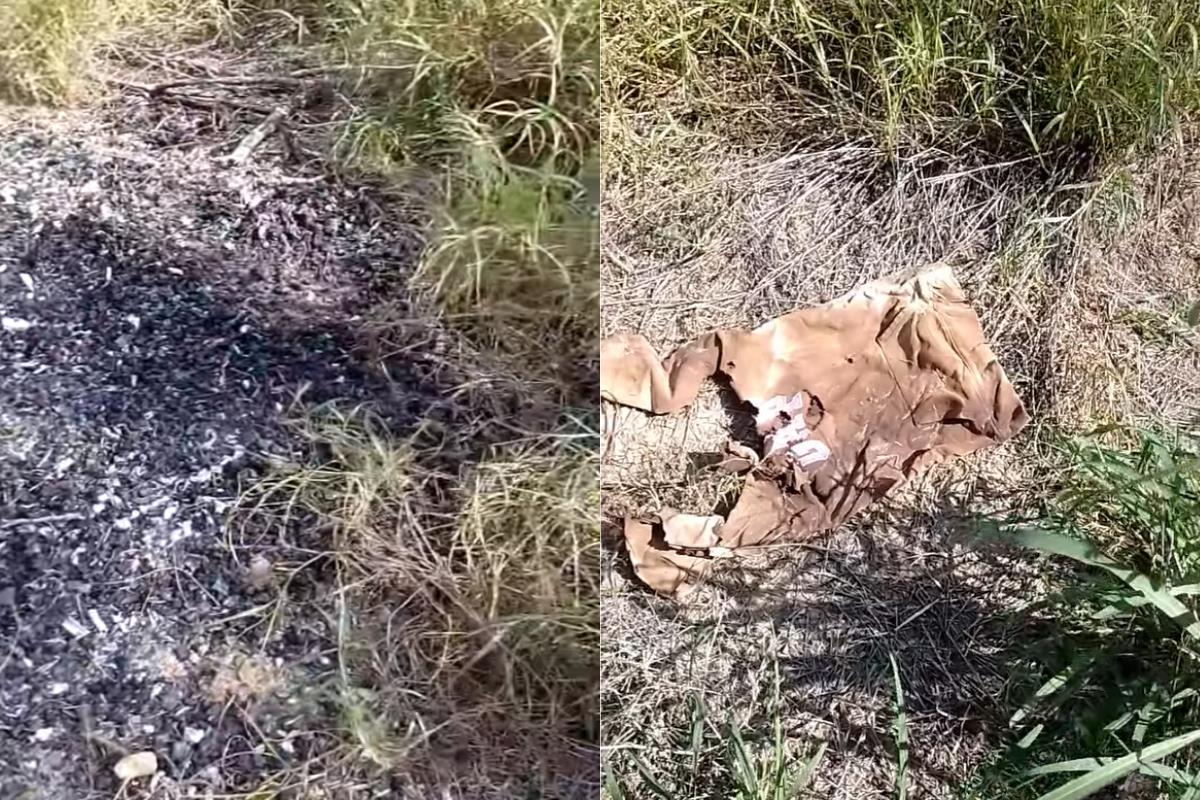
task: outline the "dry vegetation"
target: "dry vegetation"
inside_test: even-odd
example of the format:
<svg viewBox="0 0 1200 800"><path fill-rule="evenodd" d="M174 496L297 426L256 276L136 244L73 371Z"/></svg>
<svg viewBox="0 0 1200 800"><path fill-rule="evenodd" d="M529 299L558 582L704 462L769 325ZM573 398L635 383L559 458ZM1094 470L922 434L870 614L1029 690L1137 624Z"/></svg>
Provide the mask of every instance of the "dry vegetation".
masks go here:
<svg viewBox="0 0 1200 800"><path fill-rule="evenodd" d="M731 725L741 730L750 750L772 763L781 746L797 769L825 743L819 764L802 772L811 797L898 797L894 682L888 657L894 655L902 677L908 735L906 777L913 797L1031 797L1067 780L1059 774L1029 780L1023 770L1061 758L1125 752L1127 729L1103 730L1118 715L1050 713L1036 748L1016 754L1008 719L1060 665L1049 653L1091 646L1056 599L1074 574L1001 545L981 547L967 535L979 514L1038 516L1081 470L1059 446L1065 436L1110 423L1170 428L1193 425L1199 368L1193 305L1200 296L1194 203L1200 179L1185 122L1195 110L1196 9L1147 3L698 3L623 0L605 6L604 96L603 332L640 331L665 350L715 326L754 325L797 306L830 299L866 280L943 259L954 265L1008 374L1032 412L1034 424L1016 440L994 451L936 469L831 537L724 570L682 607L655 599L629 579L614 530L605 556L602 695L604 756L610 797L774 797L770 783L746 791L736 759L726 758ZM601 460L605 522L668 505L704 514L737 486L700 468L748 419L713 385L687 413L663 419L606 407L611 440ZM1147 735L1146 744L1195 727L1191 709ZM1094 540L1109 547L1125 535L1118 524ZM780 673L779 701L771 701L774 670Z"/></svg>
<svg viewBox="0 0 1200 800"><path fill-rule="evenodd" d="M333 568L341 587L308 613L336 615L338 674L327 689L338 711L328 753L299 770L265 779L259 798L291 785L332 794L401 777L420 791L461 791L467 796L588 796L597 781L598 559L595 381L598 280L598 9L584 0L527 0L409 3L398 0L205 0L0 0L0 99L20 103L84 105L120 88L101 79L115 74L129 52L150 41L169 60L172 47L198 42L233 54L255 51L260 64L330 76L340 102L323 136L330 169L388 183L423 209L428 243L412 277L382 302L360 332L375 367L401 380L412 370L445 386L445 398L416 430L394 431L368 408L323 407L300 412L296 427L311 444L311 458L247 489L243 523L257 532L313 527L327 534L324 553L298 553L289 582L305 568Z"/></svg>

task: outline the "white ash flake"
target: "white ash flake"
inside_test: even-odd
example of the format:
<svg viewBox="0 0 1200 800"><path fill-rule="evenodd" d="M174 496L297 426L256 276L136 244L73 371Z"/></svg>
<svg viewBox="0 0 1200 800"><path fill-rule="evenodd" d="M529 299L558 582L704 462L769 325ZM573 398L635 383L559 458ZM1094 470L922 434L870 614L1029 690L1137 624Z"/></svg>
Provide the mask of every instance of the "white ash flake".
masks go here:
<svg viewBox="0 0 1200 800"><path fill-rule="evenodd" d="M100 634L105 635L109 632L109 628L96 609L90 609L88 612L88 616L93 625Z"/></svg>
<svg viewBox="0 0 1200 800"><path fill-rule="evenodd" d="M73 637L78 639L88 635L91 631L72 617L68 617L62 621L61 625L64 630Z"/></svg>

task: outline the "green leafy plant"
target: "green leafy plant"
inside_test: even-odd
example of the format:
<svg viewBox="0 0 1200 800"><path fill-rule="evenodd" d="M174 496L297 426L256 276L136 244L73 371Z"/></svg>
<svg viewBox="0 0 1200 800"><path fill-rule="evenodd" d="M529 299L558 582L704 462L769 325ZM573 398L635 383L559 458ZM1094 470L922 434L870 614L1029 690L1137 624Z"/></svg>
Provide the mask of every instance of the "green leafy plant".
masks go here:
<svg viewBox="0 0 1200 800"><path fill-rule="evenodd" d="M1039 800L1074 800L1094 794L1136 772L1186 796L1200 797L1200 777L1162 761L1200 740L1200 682L1195 675L1194 660L1200 653L1200 629L1195 606L1200 505L1196 502L1200 471L1193 443L1185 437L1113 428L1068 442L1062 449L1069 465L1060 490L1037 519L1004 527L1006 539L1049 555L1068 559L1085 569L1053 606L1061 620L1047 649L1062 661L1009 719L1018 737L1014 750L1033 757L1037 743L1052 739L1051 751L1084 750L1088 754L1027 769L1025 787L1043 785L1049 775L1083 773L1040 796Z"/></svg>

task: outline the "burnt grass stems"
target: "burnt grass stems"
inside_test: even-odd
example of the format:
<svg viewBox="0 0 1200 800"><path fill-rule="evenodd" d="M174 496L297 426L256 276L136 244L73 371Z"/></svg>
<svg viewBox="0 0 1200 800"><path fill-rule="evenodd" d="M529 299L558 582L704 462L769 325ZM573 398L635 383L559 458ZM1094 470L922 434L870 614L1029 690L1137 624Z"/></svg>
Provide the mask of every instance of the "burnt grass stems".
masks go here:
<svg viewBox="0 0 1200 800"><path fill-rule="evenodd" d="M603 99L606 333L657 320L649 309L660 297L642 287L636 262L647 253L674 271L726 245L721 233L688 226L688 203L698 218L709 213L701 186L717 184L711 164L734 153L733 179L783 163L852 161L858 174L842 190L885 199L977 174L971 201L999 211L987 219L984 251L942 242L941 250L998 263L977 288L988 324L1010 330L1011 316L988 303L1034 306L1049 326L1063 295L1073 294L1089 249L1117 239L1138 213L1130 171L1191 138L1197 111L1200 7L1149 2L992 3L988 2L681 3L670 0L621 0L604 4ZM992 610L1029 623L1007 661L989 751L950 782L959 797L1198 796L1190 746L1200 722L1194 702L1193 588L1197 485L1193 441L1177 430L1190 416L1096 400L1119 394L1120 378L1081 380L1065 365L1042 361L1040 334L1016 322L1028 364L1012 363L1019 353L1001 354L1035 415L1021 452L1039 471L1005 500L1010 512L977 517L977 552L1042 552L1048 595L1024 608ZM605 791L609 797L823 796L808 766L822 738L795 729L781 740L772 731L798 723L769 700L774 649L767 641L764 662L736 685L764 688L734 702L714 686L675 698L655 719L631 719L620 712L637 687L638 661L619 675L605 656L606 673L623 687L604 699ZM901 740L904 664L899 664L890 746L892 779L876 796L905 797L909 755L919 764L919 744ZM1194 298L1178 297L1168 314L1125 312L1169 339L1194 337ZM606 515L618 517L670 488L603 477ZM810 281L779 279L770 291L781 292L739 312L759 321L810 299L796 288L828 294ZM679 306L690 331L745 321L700 300ZM709 713L703 697L719 697L742 721ZM661 347L682 335L670 325L645 331ZM747 785L745 763L768 765L755 784ZM891 270L913 257L896 250ZM702 622L692 627L698 642L706 641ZM605 630L621 648L626 633ZM862 279L890 270L876 263Z"/></svg>
<svg viewBox="0 0 1200 800"><path fill-rule="evenodd" d="M364 348L381 374L418 372L444 388L444 398L414 430L393 430L371 406L335 402L293 411L296 433L308 442L310 458L246 487L237 519L248 536L302 529L322 533L324 545L276 568L301 584L305 570L333 571L340 589L311 608L334 622L338 673L326 689L335 710L327 755L264 778L254 798L307 788L353 792L354 786L439 787L478 796L591 796L598 783L598 420L594 405L598 319L598 8L580 0L409 3L401 2L116 2L3 0L14 24L0 35L0 94L17 103L80 104L103 92L93 68L148 40L216 43L235 52L264 47L333 77L344 109L329 143L331 167L410 191L419 186L427 206L426 247L412 278L381 303L363 326ZM263 610L268 629L278 608Z"/></svg>

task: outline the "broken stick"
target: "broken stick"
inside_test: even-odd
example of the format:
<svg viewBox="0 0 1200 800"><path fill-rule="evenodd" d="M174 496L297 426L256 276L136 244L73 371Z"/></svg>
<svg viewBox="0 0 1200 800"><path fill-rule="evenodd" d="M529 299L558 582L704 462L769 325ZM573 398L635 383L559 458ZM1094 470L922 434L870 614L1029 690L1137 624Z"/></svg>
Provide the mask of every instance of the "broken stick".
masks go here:
<svg viewBox="0 0 1200 800"><path fill-rule="evenodd" d="M243 164L253 152L280 123L289 114L289 109L281 106L276 106L267 117L246 135L239 143L231 155L227 156L228 161L235 164Z"/></svg>

